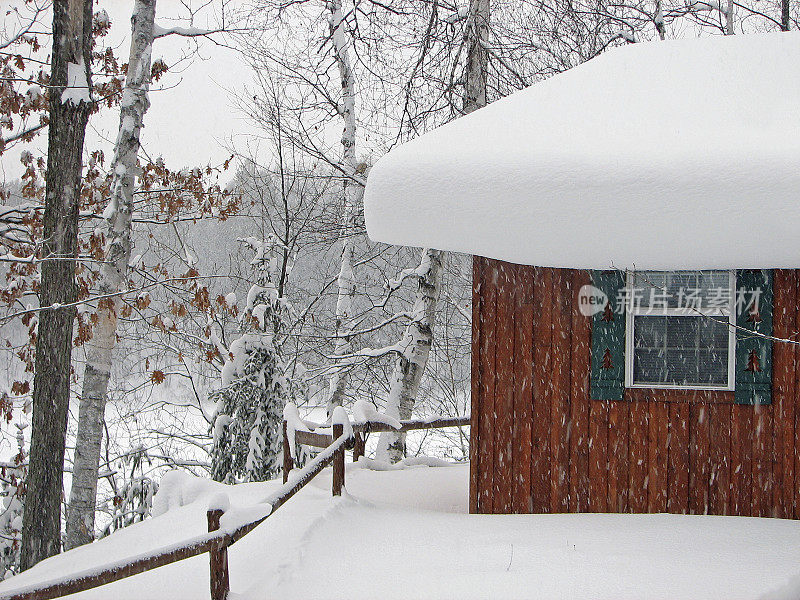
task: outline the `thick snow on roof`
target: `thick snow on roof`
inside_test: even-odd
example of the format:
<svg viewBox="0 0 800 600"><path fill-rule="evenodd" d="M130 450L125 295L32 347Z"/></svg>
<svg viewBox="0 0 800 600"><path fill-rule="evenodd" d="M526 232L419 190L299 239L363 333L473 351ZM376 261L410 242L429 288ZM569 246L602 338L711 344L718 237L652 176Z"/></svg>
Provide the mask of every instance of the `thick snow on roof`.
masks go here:
<svg viewBox="0 0 800 600"><path fill-rule="evenodd" d="M365 196L366 225L371 239L388 243L465 252L520 263L554 267L672 269L800 267L800 68L800 32L631 44L610 51L582 65L516 93L394 149L376 163L369 176Z"/></svg>

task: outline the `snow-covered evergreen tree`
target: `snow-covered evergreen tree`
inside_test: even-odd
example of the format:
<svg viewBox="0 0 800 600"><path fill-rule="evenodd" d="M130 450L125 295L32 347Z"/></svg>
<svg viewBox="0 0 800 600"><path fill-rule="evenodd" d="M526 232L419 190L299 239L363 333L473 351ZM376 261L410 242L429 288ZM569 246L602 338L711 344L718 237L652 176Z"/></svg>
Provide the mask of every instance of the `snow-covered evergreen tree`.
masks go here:
<svg viewBox="0 0 800 600"><path fill-rule="evenodd" d="M230 483L245 481L262 481L274 478L280 473L281 465L283 408L287 402L293 402L297 386L288 373L288 366L282 355L282 339L290 309L289 304L279 294L275 284L277 261L273 256L277 245L274 240L261 241L254 238L241 240L256 253L252 263L258 282L250 288L245 310L240 319L243 335L231 344L222 374L222 389L211 396L218 404L213 427L212 476L215 480Z"/></svg>

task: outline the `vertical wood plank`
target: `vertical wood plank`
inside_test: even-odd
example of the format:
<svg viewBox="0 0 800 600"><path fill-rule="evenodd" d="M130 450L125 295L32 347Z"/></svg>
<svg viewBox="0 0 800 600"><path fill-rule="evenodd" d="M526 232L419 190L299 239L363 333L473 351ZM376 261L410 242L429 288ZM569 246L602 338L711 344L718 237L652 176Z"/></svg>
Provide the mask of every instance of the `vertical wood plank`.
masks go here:
<svg viewBox="0 0 800 600"><path fill-rule="evenodd" d="M570 382L570 341L571 317L570 312L571 282L566 269L553 269L552 346L552 362L550 387L551 397L551 486L550 509L552 513L569 512L569 492Z"/></svg>
<svg viewBox="0 0 800 600"><path fill-rule="evenodd" d="M688 513L689 507L689 405L681 402L674 402L669 405L668 477L668 496L667 511L671 513L682 514Z"/></svg>
<svg viewBox="0 0 800 600"><path fill-rule="evenodd" d="M482 266L484 259L479 256L473 256L472 283L472 314L471 367L470 440L469 454L470 458L469 509L472 514L480 512L478 499L479 495L479 476L481 471L480 436L481 421L483 416L481 373L481 354L484 349L481 343L482 302L481 297L484 290L482 283Z"/></svg>
<svg viewBox="0 0 800 600"><path fill-rule="evenodd" d="M648 483L647 498L647 512L652 513L657 512L657 497L660 490L660 481L657 458L661 450L658 445L658 430L660 425L658 421L658 416L656 408L658 403L651 400L645 403L648 413L647 446L647 479Z"/></svg>
<svg viewBox="0 0 800 600"><path fill-rule="evenodd" d="M798 364L793 351L797 346L786 344L784 353L786 364L784 368L787 372L785 399L782 410L784 447L783 460L783 489L785 513L786 518L797 518L793 509L793 497L795 486L795 476L796 472L792 451L797 442L798 431L795 425L798 411L797 406L798 389L796 379L792 375L796 374ZM788 339L796 340L800 339L798 335L800 329L796 324L792 327L793 321L792 317L798 312L798 306L800 299L797 294L798 278L798 270L790 270L787 275L787 310L786 318Z"/></svg>
<svg viewBox="0 0 800 600"><path fill-rule="evenodd" d="M513 452L512 447L513 425L513 382L514 301L514 265L506 262L498 261L498 271L496 295L496 328L495 357L496 367L495 394L494 467L493 471L494 485L493 514L507 514L511 512L512 503Z"/></svg>
<svg viewBox="0 0 800 600"><path fill-rule="evenodd" d="M226 600L229 594L229 575L227 545L220 544L219 546L209 551L210 583L210 596L211 600ZM220 509L207 510L207 521L209 533L220 530L220 520L224 512Z"/></svg>
<svg viewBox="0 0 800 600"><path fill-rule="evenodd" d="M629 512L628 495L629 476L628 471L628 444L629 402L623 401L618 401L610 403L609 410L609 432L608 475L608 511L613 512Z"/></svg>
<svg viewBox="0 0 800 600"><path fill-rule="evenodd" d="M629 501L630 511L634 513L647 513L648 467L647 453L648 443L648 433L649 425L647 401L631 401L629 409L630 413L629 430Z"/></svg>
<svg viewBox="0 0 800 600"><path fill-rule="evenodd" d="M767 516L771 515L772 483L771 465L772 461L772 434L771 430L772 422L772 414L771 405L757 405L752 407L754 432L752 467L752 483L753 487L752 496L753 516Z"/></svg>
<svg viewBox="0 0 800 600"><path fill-rule="evenodd" d="M581 314L576 301L572 308L571 399L570 405L571 415L570 462L570 511L575 512L585 512L589 510L589 383L591 352L591 335L592 319ZM573 271L573 295L583 286L590 283L589 271L584 270Z"/></svg>
<svg viewBox="0 0 800 600"><path fill-rule="evenodd" d="M534 392L533 417L531 474L533 497L533 513L545 513L550 511L550 478L551 468L550 445L550 427L551 423L550 394L552 335L552 269L537 267L535 271L534 284Z"/></svg>
<svg viewBox="0 0 800 600"><path fill-rule="evenodd" d="M746 516L753 516L752 489L752 453L754 442L754 415L752 406L733 405L732 410L735 416L732 420L733 424L738 428L736 442L738 448L737 457L741 465L741 470L739 474L739 481L733 488L739 487L738 494L738 505L741 511L737 513Z"/></svg>
<svg viewBox="0 0 800 600"><path fill-rule="evenodd" d="M709 426L710 462L709 507L711 513L718 515L725 515L729 513L730 491L731 420L731 404L711 404L709 408L710 421Z"/></svg>
<svg viewBox="0 0 800 600"><path fill-rule="evenodd" d="M785 468L786 464L785 456L791 448L786 446L787 437L786 432L789 419L788 411L789 399L786 392L794 387L790 368L791 346L776 341L773 345L773 387L772 391L774 408L773 445L774 450L773 455L774 464L773 471L774 478L773 499L773 516L777 518L785 518L790 515L787 506L785 490L786 480ZM793 280L791 271L778 269L773 272L773 334L779 338L789 338L792 333L787 318L791 310L792 295L789 282ZM793 430L793 415L790 423Z"/></svg>
<svg viewBox="0 0 800 600"><path fill-rule="evenodd" d="M282 461L283 465L282 472L283 483L287 482L289 474L293 467L292 449L290 445L288 434L288 425L286 420L284 419L282 423Z"/></svg>
<svg viewBox="0 0 800 600"><path fill-rule="evenodd" d="M689 498L690 504L689 508L691 514L708 514L709 506L709 429L708 406L704 401L690 404L690 469L689 478L690 494Z"/></svg>
<svg viewBox="0 0 800 600"><path fill-rule="evenodd" d="M495 341L497 337L495 327L497 270L495 261L483 258L481 300L482 304L480 328L481 332L480 340L481 346L481 419L479 425L479 443L480 465L478 488L479 492L478 503L480 513L491 514L493 510L494 431L495 413L494 407L495 387Z"/></svg>
<svg viewBox="0 0 800 600"><path fill-rule="evenodd" d="M590 510L594 512L608 512L608 482L607 478L608 470L608 413L609 401L599 400L591 400L589 430L590 434L589 447Z"/></svg>
<svg viewBox="0 0 800 600"><path fill-rule="evenodd" d="M515 308L514 397L514 469L512 509L514 513L532 513L531 474L531 437L533 414L533 274L533 267L518 266L516 286Z"/></svg>
<svg viewBox="0 0 800 600"><path fill-rule="evenodd" d="M357 432L354 436L353 449L353 462L358 462L359 459L365 455L365 442L362 433Z"/></svg>
<svg viewBox="0 0 800 600"><path fill-rule="evenodd" d="M750 488L749 478L745 475L749 472L748 451L751 447L750 438L751 432L748 431L747 414L751 414L751 407L740 405L731 405L731 432L730 483L729 514L739 516L749 514Z"/></svg>
<svg viewBox="0 0 800 600"><path fill-rule="evenodd" d="M800 518L800 441L796 438L800 433L800 401L800 356L800 345L793 344L794 358L793 362L794 376L794 430L796 434L793 440L793 479L791 487L792 493L792 514L795 519ZM800 270L795 270L795 284L794 288L795 294L794 327L796 332L800 332L800 308L798 304L800 300Z"/></svg>
<svg viewBox="0 0 800 600"><path fill-rule="evenodd" d="M647 405L649 415L648 426L648 512L653 513L667 512L667 467L668 407L666 402L650 400Z"/></svg>
<svg viewBox="0 0 800 600"><path fill-rule="evenodd" d="M335 452L334 459L332 463L332 496L341 496L343 488L345 484L345 449L343 445ZM340 423L333 423L332 428L332 435L334 441L342 436L344 431L344 426Z"/></svg>
<svg viewBox="0 0 800 600"><path fill-rule="evenodd" d="M776 460L774 449L775 402L764 408L764 444L765 448L763 475L762 516L767 517L773 517L775 509L773 503L775 482L774 467Z"/></svg>
<svg viewBox="0 0 800 600"><path fill-rule="evenodd" d="M782 395L781 412L783 451L781 455L783 464L783 476L782 489L784 513L785 518L796 518L793 509L794 481L795 474L794 449L796 443L795 416L797 401L796 370L798 363L795 359L795 346L788 344L777 344L781 349L783 364L781 368L785 378L785 389ZM787 270L782 272L783 276L783 287L785 291L785 300L781 318L785 338L797 340L800 329L796 325L799 298L797 294L798 280L798 270Z"/></svg>

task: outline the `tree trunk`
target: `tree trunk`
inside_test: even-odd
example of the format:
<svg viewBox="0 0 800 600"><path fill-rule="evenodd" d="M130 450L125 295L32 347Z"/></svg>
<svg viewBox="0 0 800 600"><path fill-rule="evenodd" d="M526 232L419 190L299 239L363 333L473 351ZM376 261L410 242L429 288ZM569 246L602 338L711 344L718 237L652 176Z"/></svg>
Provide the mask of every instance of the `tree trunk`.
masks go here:
<svg viewBox="0 0 800 600"><path fill-rule="evenodd" d="M343 184L344 206L341 238L343 242L341 263L338 279L338 294L336 312L334 355L345 355L352 351L351 337L348 335L352 328L351 318L356 284L353 269L354 247L354 239L357 229L357 218L363 198L363 186L346 178ZM355 176L358 171L356 152L355 83L348 52L348 42L340 0L330 0L327 5L331 13L329 19L336 63L340 73L342 93L338 111L344 122L344 128L341 142L343 146L342 164L349 174ZM330 378L327 406L328 416L332 414L334 407L342 405L347 383L347 371L337 369Z"/></svg>
<svg viewBox="0 0 800 600"><path fill-rule="evenodd" d="M400 419L407 419L411 416L432 343L436 306L440 290L442 251L425 249L420 267L419 287L416 296L413 319L406 328L403 344L404 349L396 361L390 383L391 387L385 414ZM487 101L488 38L489 34L490 0L470 0L466 30L468 50L465 77L463 113L468 114L485 105ZM402 459L406 454L405 433L383 432L379 439L377 453L379 459L395 463Z"/></svg>
<svg viewBox="0 0 800 600"><path fill-rule="evenodd" d="M729 0L725 13L726 22L725 29L725 35L734 35L734 19L735 5L733 0Z"/></svg>
<svg viewBox="0 0 800 600"><path fill-rule="evenodd" d="M468 48L463 109L463 114L468 114L486 105L487 101L486 89L487 85L488 55L487 44L488 44L490 11L489 0L470 0L467 28Z"/></svg>
<svg viewBox="0 0 800 600"><path fill-rule="evenodd" d="M664 41L666 36L666 30L663 11L662 0L656 0L656 10L654 18L654 23L658 34L661 41Z"/></svg>
<svg viewBox="0 0 800 600"><path fill-rule="evenodd" d="M781 5L781 31L790 31L790 19L789 0L782 0Z"/></svg>
<svg viewBox="0 0 800 600"><path fill-rule="evenodd" d="M409 419L412 415L415 402L433 341L433 330L435 323L436 308L441 285L442 252L438 250L423 249L420 266L417 270L418 276L418 286L412 319L406 328L402 344L403 349L396 360L390 382L390 392L386 410L386 414L397 419ZM391 432L382 432L379 441L377 455L378 459L396 463L406 455L405 433Z"/></svg>
<svg viewBox="0 0 800 600"><path fill-rule="evenodd" d="M131 222L139 140L144 115L149 107L148 91L151 69L151 54L156 0L136 0L132 20L132 34L127 75L121 108L119 129L112 166L111 196L107 210L105 261L101 268L98 292L102 295L118 292L125 284L131 251ZM65 548L69 549L91 542L94 538L96 495L105 406L112 363L112 354L116 339L117 312L121 307L119 299L100 300L97 311L98 321L94 328L92 337L86 344L86 357L74 459L72 484L66 522Z"/></svg>
<svg viewBox="0 0 800 600"><path fill-rule="evenodd" d="M89 99L92 19L92 0L55 0L53 4L53 34L48 145L44 223L39 301L42 307L66 304L75 301L75 261L77 250L77 227L85 131L91 107ZM60 551L61 504L66 430L70 388L70 366L75 308L46 309L40 313L36 345L30 463L23 521L20 566L22 571Z"/></svg>

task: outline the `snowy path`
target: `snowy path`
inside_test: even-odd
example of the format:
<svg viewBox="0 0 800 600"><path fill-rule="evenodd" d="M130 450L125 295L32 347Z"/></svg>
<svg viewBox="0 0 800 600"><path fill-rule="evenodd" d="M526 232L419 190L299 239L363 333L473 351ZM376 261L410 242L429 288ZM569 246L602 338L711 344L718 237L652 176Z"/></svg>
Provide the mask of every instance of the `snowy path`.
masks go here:
<svg viewBox="0 0 800 600"><path fill-rule="evenodd" d="M468 467L420 468L386 472L348 470L349 495L336 501L329 496L330 473L323 474L266 522L230 549L232 600L303 599L481 598L658 599L800 599L800 523L783 520L665 515L544 515L472 516L466 514ZM204 532L207 501L221 488L227 490L234 508L247 508L275 488L274 482L228 487L194 479L172 493L187 505L171 508L166 514L122 531L98 543L55 557L13 580L0 585L3 590L107 562ZM79 598L149 599L208 598L208 558L203 555L82 594Z"/></svg>

